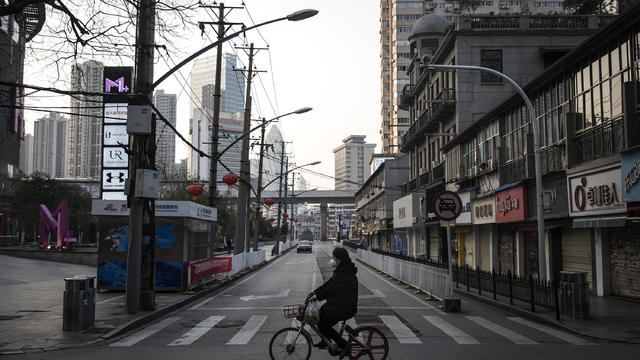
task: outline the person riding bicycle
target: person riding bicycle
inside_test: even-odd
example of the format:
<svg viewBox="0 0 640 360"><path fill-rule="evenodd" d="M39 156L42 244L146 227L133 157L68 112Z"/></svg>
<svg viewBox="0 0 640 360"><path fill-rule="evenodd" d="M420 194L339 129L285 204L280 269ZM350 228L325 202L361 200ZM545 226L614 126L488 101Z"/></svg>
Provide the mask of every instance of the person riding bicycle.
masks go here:
<svg viewBox="0 0 640 360"><path fill-rule="evenodd" d="M318 324L318 328L328 339L332 340L337 344L341 351L340 355L343 356L349 353L350 349L350 344L340 336L333 326L339 322L354 317L357 311L358 292L357 269L349 256L348 252L343 248L335 247L332 253L333 259L336 267L331 278L308 295L311 300L327 300L320 310L320 320ZM327 344L322 340L313 346L320 348L326 348Z"/></svg>

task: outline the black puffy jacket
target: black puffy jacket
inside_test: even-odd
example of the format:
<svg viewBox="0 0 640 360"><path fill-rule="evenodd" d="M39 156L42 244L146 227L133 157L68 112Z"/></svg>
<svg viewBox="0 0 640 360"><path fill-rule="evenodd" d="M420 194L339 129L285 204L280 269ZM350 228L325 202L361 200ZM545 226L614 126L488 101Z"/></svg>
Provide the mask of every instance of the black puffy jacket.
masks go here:
<svg viewBox="0 0 640 360"><path fill-rule="evenodd" d="M356 275L357 269L352 262L342 262L336 268L331 278L318 288L314 292L318 300L327 300L323 308L333 316L338 319L343 320L349 319L355 315L357 311L358 289L358 283Z"/></svg>

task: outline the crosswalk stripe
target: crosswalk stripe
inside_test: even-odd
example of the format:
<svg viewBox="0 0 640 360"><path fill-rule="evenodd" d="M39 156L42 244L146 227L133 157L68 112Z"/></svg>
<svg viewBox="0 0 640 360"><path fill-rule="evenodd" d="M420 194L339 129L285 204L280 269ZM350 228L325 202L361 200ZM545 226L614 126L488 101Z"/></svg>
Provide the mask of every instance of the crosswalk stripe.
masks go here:
<svg viewBox="0 0 640 360"><path fill-rule="evenodd" d="M509 317L509 319L515 322L535 329L539 331L543 332L567 342L574 345L595 345L595 344L579 337L573 335L569 333L552 328L544 325L538 324L522 318L518 317Z"/></svg>
<svg viewBox="0 0 640 360"><path fill-rule="evenodd" d="M179 338L167 345L170 346L178 346L187 345L191 344L197 340L205 334L219 322L223 320L226 316L211 316L206 319L202 321Z"/></svg>
<svg viewBox="0 0 640 360"><path fill-rule="evenodd" d="M459 344L480 344L476 339L457 328L438 316L423 316L423 318L436 327L455 340Z"/></svg>
<svg viewBox="0 0 640 360"><path fill-rule="evenodd" d="M389 315L378 315L385 324L393 333L400 343L405 344L421 344L422 341L416 337L414 333L395 316Z"/></svg>
<svg viewBox="0 0 640 360"><path fill-rule="evenodd" d="M525 345L537 345L538 343L533 340L526 337L513 331L494 323L481 317L475 316L467 316L466 318L491 331L508 339L516 344Z"/></svg>
<svg viewBox="0 0 640 360"><path fill-rule="evenodd" d="M267 315L253 315L241 329L226 345L242 345L247 344L267 319Z"/></svg>
<svg viewBox="0 0 640 360"><path fill-rule="evenodd" d="M132 335L110 345L116 347L126 347L131 346L147 338L178 320L182 317L169 317L146 328L137 332Z"/></svg>

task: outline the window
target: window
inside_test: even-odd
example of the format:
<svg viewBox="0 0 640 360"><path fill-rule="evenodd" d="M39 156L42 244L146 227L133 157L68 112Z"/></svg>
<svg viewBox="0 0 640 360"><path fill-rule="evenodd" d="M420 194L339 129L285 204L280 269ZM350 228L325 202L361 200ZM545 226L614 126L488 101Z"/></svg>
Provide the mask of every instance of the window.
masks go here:
<svg viewBox="0 0 640 360"><path fill-rule="evenodd" d="M563 2L535 2L535 7L540 8L560 8L563 6Z"/></svg>
<svg viewBox="0 0 640 360"><path fill-rule="evenodd" d="M403 32L410 33L412 29L411 27L396 27L395 30L396 32L403 33Z"/></svg>
<svg viewBox="0 0 640 360"><path fill-rule="evenodd" d="M396 8L422 8L423 6L423 2L421 1L417 1L412 2L399 2L395 3Z"/></svg>
<svg viewBox="0 0 640 360"><path fill-rule="evenodd" d="M396 53L396 58L399 59L410 59L410 54L408 53Z"/></svg>
<svg viewBox="0 0 640 360"><path fill-rule="evenodd" d="M395 20L400 21L414 21L420 19L422 16L422 14L401 14L395 16Z"/></svg>
<svg viewBox="0 0 640 360"><path fill-rule="evenodd" d="M481 66L489 68L498 71L502 72L502 50L481 50ZM481 83L502 83L502 79L498 76L487 72L481 72Z"/></svg>
<svg viewBox="0 0 640 360"><path fill-rule="evenodd" d="M395 40L396 46L410 46L410 42L407 40L397 40L396 42Z"/></svg>
<svg viewBox="0 0 640 360"><path fill-rule="evenodd" d="M398 124L408 124L409 122L409 118L405 117L399 117L397 120Z"/></svg>

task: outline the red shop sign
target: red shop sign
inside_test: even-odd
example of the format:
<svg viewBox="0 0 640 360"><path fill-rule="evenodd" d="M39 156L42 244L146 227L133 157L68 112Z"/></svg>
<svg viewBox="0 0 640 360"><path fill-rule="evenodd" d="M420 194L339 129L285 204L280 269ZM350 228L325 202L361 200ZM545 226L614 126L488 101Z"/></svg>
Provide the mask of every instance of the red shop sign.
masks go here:
<svg viewBox="0 0 640 360"><path fill-rule="evenodd" d="M495 217L497 223L520 221L526 220L526 207L524 186L520 186L512 188L496 193L495 198Z"/></svg>

